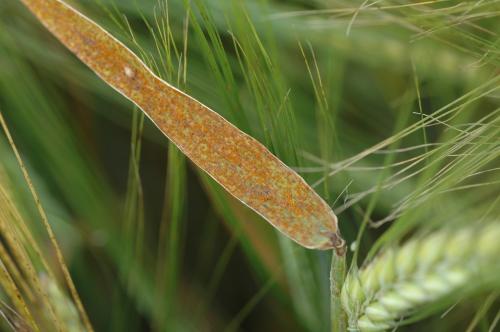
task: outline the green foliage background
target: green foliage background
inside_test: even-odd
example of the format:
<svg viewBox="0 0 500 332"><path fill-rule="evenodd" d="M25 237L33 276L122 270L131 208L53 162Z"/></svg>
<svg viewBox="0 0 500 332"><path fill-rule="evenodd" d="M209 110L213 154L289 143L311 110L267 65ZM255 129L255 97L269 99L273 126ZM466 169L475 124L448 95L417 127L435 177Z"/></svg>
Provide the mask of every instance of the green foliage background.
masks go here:
<svg viewBox="0 0 500 332"><path fill-rule="evenodd" d="M303 176L338 213L341 231L349 244L355 243L358 265L382 248L389 246L417 232L475 222L498 222L500 134L499 21L500 1L399 1L257 0L233 1L81 0L70 2L134 49L162 78L190 94L269 147L278 156ZM133 106L101 81L52 37L17 0L0 1L0 108L20 150L52 224L85 307L97 331L165 330L170 331L326 331L330 329L329 253L301 249L231 197L192 164ZM442 319L439 315L451 306L449 301L426 308L432 315L400 330L465 331L488 292L499 289L498 281L486 289L477 289L467 300L455 293L456 306ZM55 262L35 207L6 139L0 136L0 159L16 198L16 203L51 262ZM498 296L479 316L475 328L487 332L498 311ZM360 234L362 224L368 228Z"/></svg>

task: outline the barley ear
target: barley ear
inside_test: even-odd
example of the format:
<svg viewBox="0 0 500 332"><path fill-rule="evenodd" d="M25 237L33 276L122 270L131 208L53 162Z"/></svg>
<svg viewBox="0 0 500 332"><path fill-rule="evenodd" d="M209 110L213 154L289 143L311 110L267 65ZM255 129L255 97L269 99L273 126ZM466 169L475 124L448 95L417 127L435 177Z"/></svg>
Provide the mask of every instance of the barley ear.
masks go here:
<svg viewBox="0 0 500 332"><path fill-rule="evenodd" d="M487 270L500 269L500 263L497 258L500 247L500 224L493 223L479 228L466 227L455 230L442 230L410 241L398 248L389 249L379 255L363 269L351 271L347 276L341 294L341 300L348 317L348 329L354 331L381 331L396 327L400 321L413 311L453 293L467 284L475 282Z"/></svg>

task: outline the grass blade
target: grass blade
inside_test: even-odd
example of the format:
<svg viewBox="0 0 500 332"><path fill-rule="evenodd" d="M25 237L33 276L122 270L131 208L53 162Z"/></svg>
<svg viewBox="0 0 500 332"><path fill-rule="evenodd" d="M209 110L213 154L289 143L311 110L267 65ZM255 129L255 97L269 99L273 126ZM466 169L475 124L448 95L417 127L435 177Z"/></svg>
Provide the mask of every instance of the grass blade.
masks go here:
<svg viewBox="0 0 500 332"><path fill-rule="evenodd" d="M13 141L13 139L0 111L0 123L4 131L11 146L22 171L24 177L27 183L36 205L44 226L49 236L50 241L55 251L57 260L71 294L87 330L88 331L94 331L81 301L66 264L61 250L47 216L41 204L40 200L29 175L25 167L21 157Z"/></svg>
<svg viewBox="0 0 500 332"><path fill-rule="evenodd" d="M330 208L299 175L285 165L256 140L245 134L210 109L166 83L152 73L136 55L96 24L60 0L21 0L53 34L106 82L141 108L170 139L196 164L205 171L234 196L254 210L290 238L307 248L319 249L340 248L344 243L338 232L336 216Z"/></svg>

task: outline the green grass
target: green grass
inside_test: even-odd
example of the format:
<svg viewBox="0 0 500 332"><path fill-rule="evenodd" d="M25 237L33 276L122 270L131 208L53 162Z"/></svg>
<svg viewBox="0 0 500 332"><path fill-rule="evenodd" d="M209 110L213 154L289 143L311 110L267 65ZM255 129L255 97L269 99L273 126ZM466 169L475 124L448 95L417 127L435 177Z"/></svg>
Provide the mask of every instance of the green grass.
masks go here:
<svg viewBox="0 0 500 332"><path fill-rule="evenodd" d="M297 170L337 212L341 230L348 244L347 268L351 273L382 252L435 229L499 222L500 101L498 0L465 2L446 0L431 2L296 1L258 0L232 1L201 0L189 1L80 0L72 2L130 46L162 78L190 94L266 145L287 164ZM150 330L163 331L330 331L330 275L331 253L306 250L286 239L189 162L138 110L99 80L39 25L18 0L0 2L0 109L13 136L54 232L85 308L96 331ZM12 278L2 273L0 294L3 330L19 319L10 308L23 307L8 300L17 287L27 300L28 287L39 301L24 300L42 331L59 324L70 324L51 301L72 302L61 274L57 273L40 289L30 277L42 280L38 272L60 269L24 178L4 135L0 135L0 186L12 200L0 199L0 221L4 224L22 218L44 258L37 256L32 244L23 243L18 252L7 228L1 229L1 245L9 249L0 258ZM411 323L398 330L463 330L465 326L475 326L478 331L494 330L498 309L498 282L493 268L482 275L495 281L464 291L467 296L442 299L404 319ZM41 315L42 309L53 307L55 319ZM25 251L28 255L21 259L14 253ZM21 272L15 274L9 256ZM18 219L6 212L18 210ZM43 294L52 289L52 299Z"/></svg>

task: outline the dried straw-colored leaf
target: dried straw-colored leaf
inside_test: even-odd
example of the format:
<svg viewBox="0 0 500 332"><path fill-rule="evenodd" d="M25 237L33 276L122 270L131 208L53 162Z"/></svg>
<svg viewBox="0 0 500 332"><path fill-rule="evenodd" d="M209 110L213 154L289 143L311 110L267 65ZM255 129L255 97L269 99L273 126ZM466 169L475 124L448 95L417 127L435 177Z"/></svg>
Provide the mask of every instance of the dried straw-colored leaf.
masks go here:
<svg viewBox="0 0 500 332"><path fill-rule="evenodd" d="M45 211L42 206L40 199L17 148L14 142L4 118L0 110L0 124L12 149L20 167L23 175L34 200L42 221L42 223L47 232L50 241L54 249L59 266L75 303L81 316L87 331L93 331L90 321L84 309L66 264L61 250L57 241L52 227L49 222ZM31 272L31 278L39 292L48 304L47 308L54 323L58 331L62 331L62 326L54 311L52 306L48 300L46 292L41 289L38 276L34 276L35 272L33 267L28 262L27 266L29 272ZM16 235L12 242L17 246L21 248L22 247ZM26 255L25 259L21 259L21 261L30 262ZM3 236L9 232L2 232ZM35 250L39 253L40 253L40 250Z"/></svg>
<svg viewBox="0 0 500 332"><path fill-rule="evenodd" d="M336 216L330 208L299 175L285 165L259 142L242 132L219 115L194 99L171 86L153 74L135 54L95 23L68 5L58 0L21 0L52 33L69 49L107 83L143 110L166 136L187 156L198 166L205 171L235 197L258 213L283 233L305 247L317 249L340 248L344 245L339 235Z"/></svg>
<svg viewBox="0 0 500 332"><path fill-rule="evenodd" d="M0 286L5 292L9 297L18 311L22 313L23 317L28 321L30 325L35 331L40 331L34 320L31 313L28 308L28 306L24 300L22 295L16 284L9 273L2 260L0 260Z"/></svg>

